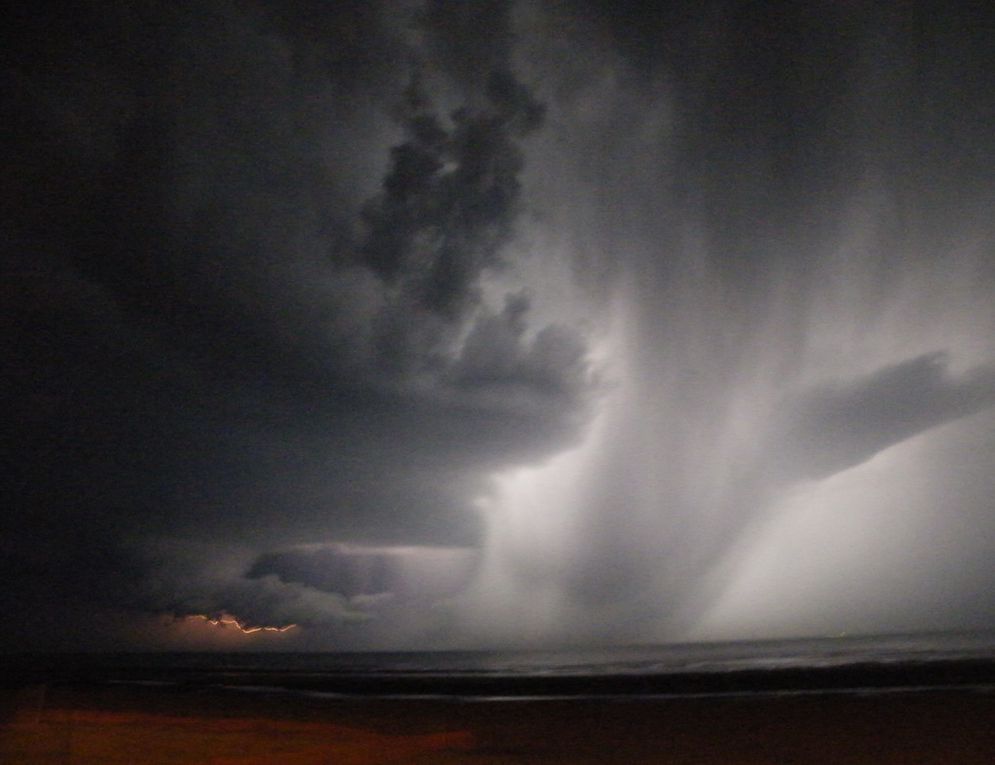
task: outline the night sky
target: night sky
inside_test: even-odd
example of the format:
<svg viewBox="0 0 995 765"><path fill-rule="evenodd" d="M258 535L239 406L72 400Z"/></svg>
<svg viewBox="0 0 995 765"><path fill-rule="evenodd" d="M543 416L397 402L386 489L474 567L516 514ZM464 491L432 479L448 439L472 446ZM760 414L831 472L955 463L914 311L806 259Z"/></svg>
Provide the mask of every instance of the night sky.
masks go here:
<svg viewBox="0 0 995 765"><path fill-rule="evenodd" d="M3 488L0 497L0 649L335 649L536 646L995 628L995 10L991 3L735 2L522 1L105 0L22 5L8 14L3 60Z"/></svg>

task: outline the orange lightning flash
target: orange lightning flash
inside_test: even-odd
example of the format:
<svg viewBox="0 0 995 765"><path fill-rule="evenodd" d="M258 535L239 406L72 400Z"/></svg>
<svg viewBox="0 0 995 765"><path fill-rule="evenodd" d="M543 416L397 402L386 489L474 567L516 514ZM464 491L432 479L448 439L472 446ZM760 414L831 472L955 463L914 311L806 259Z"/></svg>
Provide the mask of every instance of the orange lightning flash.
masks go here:
<svg viewBox="0 0 995 765"><path fill-rule="evenodd" d="M299 626L295 624L290 624L282 626L250 626L245 624L237 618L223 613L219 618L214 619L206 615L198 614L185 617L191 619L200 619L205 621L214 626L221 627L234 627L241 632L245 634L253 634L259 632L285 632Z"/></svg>

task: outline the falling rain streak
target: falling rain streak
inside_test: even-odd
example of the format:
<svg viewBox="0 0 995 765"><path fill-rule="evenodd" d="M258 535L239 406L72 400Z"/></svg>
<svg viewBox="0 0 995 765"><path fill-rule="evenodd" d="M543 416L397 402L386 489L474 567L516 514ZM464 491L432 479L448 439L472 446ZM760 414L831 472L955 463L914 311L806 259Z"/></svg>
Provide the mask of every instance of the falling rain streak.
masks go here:
<svg viewBox="0 0 995 765"><path fill-rule="evenodd" d="M560 250L535 257L602 257L614 281L600 330L606 386L581 444L539 464L500 471L480 503L487 525L482 568L464 601L466 625L480 639L530 644L818 634L984 624L991 602L983 541L995 530L984 497L991 496L995 389L995 236L990 217L994 178L981 172L972 155L991 158L991 138L958 123L957 111L982 105L957 100L974 74L949 65L941 48L925 54L893 19L875 18L843 31L834 13L814 18L806 50L801 30L779 27L778 47L759 63L744 31L719 20L694 29L729 70L662 70L658 78L635 76L611 53L593 64L568 56L573 47L525 54L551 92L571 92L551 72L584 86L550 107L551 136L532 154L531 201L541 212L532 239L559 242ZM959 548L965 567L955 575L947 555ZM947 599L951 575L958 581L959 598Z"/></svg>

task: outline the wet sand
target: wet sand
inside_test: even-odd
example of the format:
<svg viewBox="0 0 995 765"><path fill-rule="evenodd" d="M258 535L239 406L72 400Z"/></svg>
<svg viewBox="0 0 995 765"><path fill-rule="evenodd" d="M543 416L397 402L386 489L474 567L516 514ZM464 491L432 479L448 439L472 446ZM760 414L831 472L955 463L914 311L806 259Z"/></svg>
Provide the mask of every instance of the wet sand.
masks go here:
<svg viewBox="0 0 995 765"><path fill-rule="evenodd" d="M482 701L329 699L208 689L183 690L127 686L34 686L0 689L0 763L94 763L291 765L401 763L507 764L516 763L675 763L728 763L757 765L761 763L908 764L995 763L995 694L966 691L928 691L865 695L834 693L791 696L610 700L548 700Z"/></svg>

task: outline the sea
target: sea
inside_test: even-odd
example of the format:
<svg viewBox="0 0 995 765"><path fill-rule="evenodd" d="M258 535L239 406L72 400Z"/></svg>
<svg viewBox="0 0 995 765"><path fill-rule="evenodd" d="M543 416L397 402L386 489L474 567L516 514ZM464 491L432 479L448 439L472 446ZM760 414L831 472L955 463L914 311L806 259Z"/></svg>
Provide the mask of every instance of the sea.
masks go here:
<svg viewBox="0 0 995 765"><path fill-rule="evenodd" d="M628 698L825 693L904 693L956 688L986 693L995 692L995 632L845 636L798 639L528 650L283 653L126 653L9 655L0 658L0 666L8 681L129 685L222 690L241 693L284 693L330 698L443 698L468 701L501 699L574 698Z"/></svg>

